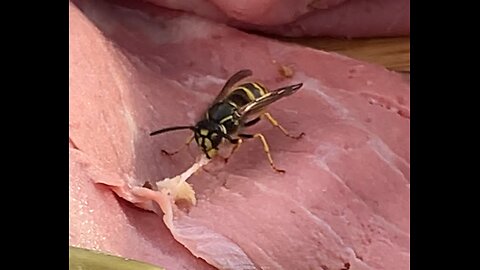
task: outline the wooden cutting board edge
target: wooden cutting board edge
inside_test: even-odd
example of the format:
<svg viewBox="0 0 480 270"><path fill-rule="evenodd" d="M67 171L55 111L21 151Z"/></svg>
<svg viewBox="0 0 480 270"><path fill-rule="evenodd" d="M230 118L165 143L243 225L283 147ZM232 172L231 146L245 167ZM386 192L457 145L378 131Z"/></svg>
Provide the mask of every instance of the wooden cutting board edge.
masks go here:
<svg viewBox="0 0 480 270"><path fill-rule="evenodd" d="M319 38L315 37L309 38L291 38L267 35L261 34L263 36L289 43L293 43L321 50L338 53L349 57L363 61L381 65L391 70L403 73L410 73L410 37L366 38L351 39L329 38ZM252 33L257 35L260 33Z"/></svg>
<svg viewBox="0 0 480 270"><path fill-rule="evenodd" d="M348 40L344 39L318 38L282 39L287 42L291 42L318 49L339 53L355 59L382 65L391 70L410 73L410 37L396 37L394 38L353 39Z"/></svg>

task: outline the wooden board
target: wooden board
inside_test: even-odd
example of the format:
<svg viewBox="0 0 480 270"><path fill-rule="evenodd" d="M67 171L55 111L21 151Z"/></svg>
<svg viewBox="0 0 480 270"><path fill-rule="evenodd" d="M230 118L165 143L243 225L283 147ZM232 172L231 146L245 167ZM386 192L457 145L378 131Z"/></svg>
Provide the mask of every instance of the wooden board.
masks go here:
<svg viewBox="0 0 480 270"><path fill-rule="evenodd" d="M402 72L410 72L410 37L399 37L397 38L384 38L362 39L351 39L311 38L277 38L283 41L295 43L310 47L327 51L333 51L348 56L352 58L382 65L389 69Z"/></svg>

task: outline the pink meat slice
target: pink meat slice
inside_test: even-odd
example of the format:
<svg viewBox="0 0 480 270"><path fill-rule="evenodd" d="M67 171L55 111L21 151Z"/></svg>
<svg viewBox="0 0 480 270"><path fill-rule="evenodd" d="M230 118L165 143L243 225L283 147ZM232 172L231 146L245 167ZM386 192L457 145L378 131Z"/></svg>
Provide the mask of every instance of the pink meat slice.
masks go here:
<svg viewBox="0 0 480 270"><path fill-rule="evenodd" d="M148 0L155 5L190 12L219 22L223 22L243 29L260 31L272 34L288 36L314 36L353 37L402 36L410 34L410 0L281 0L268 0L264 1L250 0L239 1L235 0Z"/></svg>
<svg viewBox="0 0 480 270"><path fill-rule="evenodd" d="M70 90L71 190L78 185L85 186L70 200L83 196L84 200L103 200L114 206L111 211L95 209L91 215L71 215L70 241L82 246L111 250L124 256L144 260L175 269L202 269L207 266L193 254L220 269L409 269L409 181L409 85L399 75L379 67L333 54L285 44L245 34L191 15L154 8L137 3L126 7L99 1L80 1L70 7ZM288 172L281 176L271 170L260 143L256 141L245 143L226 165L218 162L189 179L197 194L197 205L186 210L171 204L156 192L141 187L146 182L152 182L178 174L190 166L199 152L192 148L173 157L162 156L160 149L172 150L182 145L189 134L180 132L151 138L147 133L161 127L194 123L230 75L242 68L251 68L255 76L271 88L303 81L304 86L298 93L271 106L270 112L292 133L306 132L307 136L297 141L286 137L267 123L260 124L250 132L261 131L268 139L276 165ZM151 214L119 206L110 193L88 181L103 183L124 199L162 215L155 201L167 215L162 219L175 238L194 255L188 254L165 234L165 224ZM118 232L128 234L130 241L121 241L116 233L105 229L112 225L102 215L116 216ZM144 219L134 225L125 218L127 212ZM287 79L279 70L283 67L293 71L293 76ZM156 231L154 236L140 236L138 230ZM92 228L74 224L88 219ZM131 250L133 240L137 249ZM88 169L80 164L91 164Z"/></svg>
<svg viewBox="0 0 480 270"><path fill-rule="evenodd" d="M340 4L325 8L320 8L305 14L294 21L288 23L276 25L256 25L246 22L236 25L244 29L249 29L277 35L293 37L312 36L344 37L351 38L410 36L410 0L348 0ZM323 2L318 0L319 4Z"/></svg>
<svg viewBox="0 0 480 270"><path fill-rule="evenodd" d="M127 204L126 201L116 199L110 188L95 184L92 180L100 178L111 178L111 174L96 167L96 162L80 151L70 148L70 176L69 241L71 245L110 253L116 255L139 260L163 266L167 269L215 269L204 261L195 258L179 243L175 240L158 215Z"/></svg>
<svg viewBox="0 0 480 270"><path fill-rule="evenodd" d="M288 23L307 13L317 9L326 9L346 1L344 0L324 0L320 1L308 0L266 0L262 1L250 0L237 1L231 0L182 0L178 1L172 0L148 0L154 4L160 6L178 10L187 11L205 17L212 19L220 19L225 21L234 20L261 25L276 25Z"/></svg>

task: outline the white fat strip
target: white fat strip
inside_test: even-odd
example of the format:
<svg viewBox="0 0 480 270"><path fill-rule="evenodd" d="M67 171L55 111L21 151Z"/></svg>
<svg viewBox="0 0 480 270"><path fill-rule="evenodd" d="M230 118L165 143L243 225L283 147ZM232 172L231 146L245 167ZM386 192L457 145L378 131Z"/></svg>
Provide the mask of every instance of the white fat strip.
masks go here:
<svg viewBox="0 0 480 270"><path fill-rule="evenodd" d="M186 181L203 166L207 165L211 161L203 154L192 166L182 173L172 178L166 178L156 183L158 190L162 190L163 189L168 190L174 201L181 199L185 199L189 201L195 206L196 202L195 193L193 189Z"/></svg>

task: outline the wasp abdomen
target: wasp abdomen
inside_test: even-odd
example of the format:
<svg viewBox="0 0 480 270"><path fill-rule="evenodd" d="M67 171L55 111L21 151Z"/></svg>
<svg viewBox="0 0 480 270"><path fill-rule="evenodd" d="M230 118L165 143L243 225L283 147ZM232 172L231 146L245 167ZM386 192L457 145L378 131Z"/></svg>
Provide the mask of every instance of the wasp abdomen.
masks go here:
<svg viewBox="0 0 480 270"><path fill-rule="evenodd" d="M266 94L267 90L261 84L257 83L246 83L236 87L225 100L228 103L238 108L247 104Z"/></svg>
<svg viewBox="0 0 480 270"><path fill-rule="evenodd" d="M239 126L244 123L240 123L241 116L238 114L237 109L243 106L252 102L258 98L266 94L267 90L261 84L257 83L246 83L236 87L223 101L216 104L212 106L209 110L207 115L208 119L217 123L224 127L226 133L231 134L235 133L239 127Z"/></svg>

